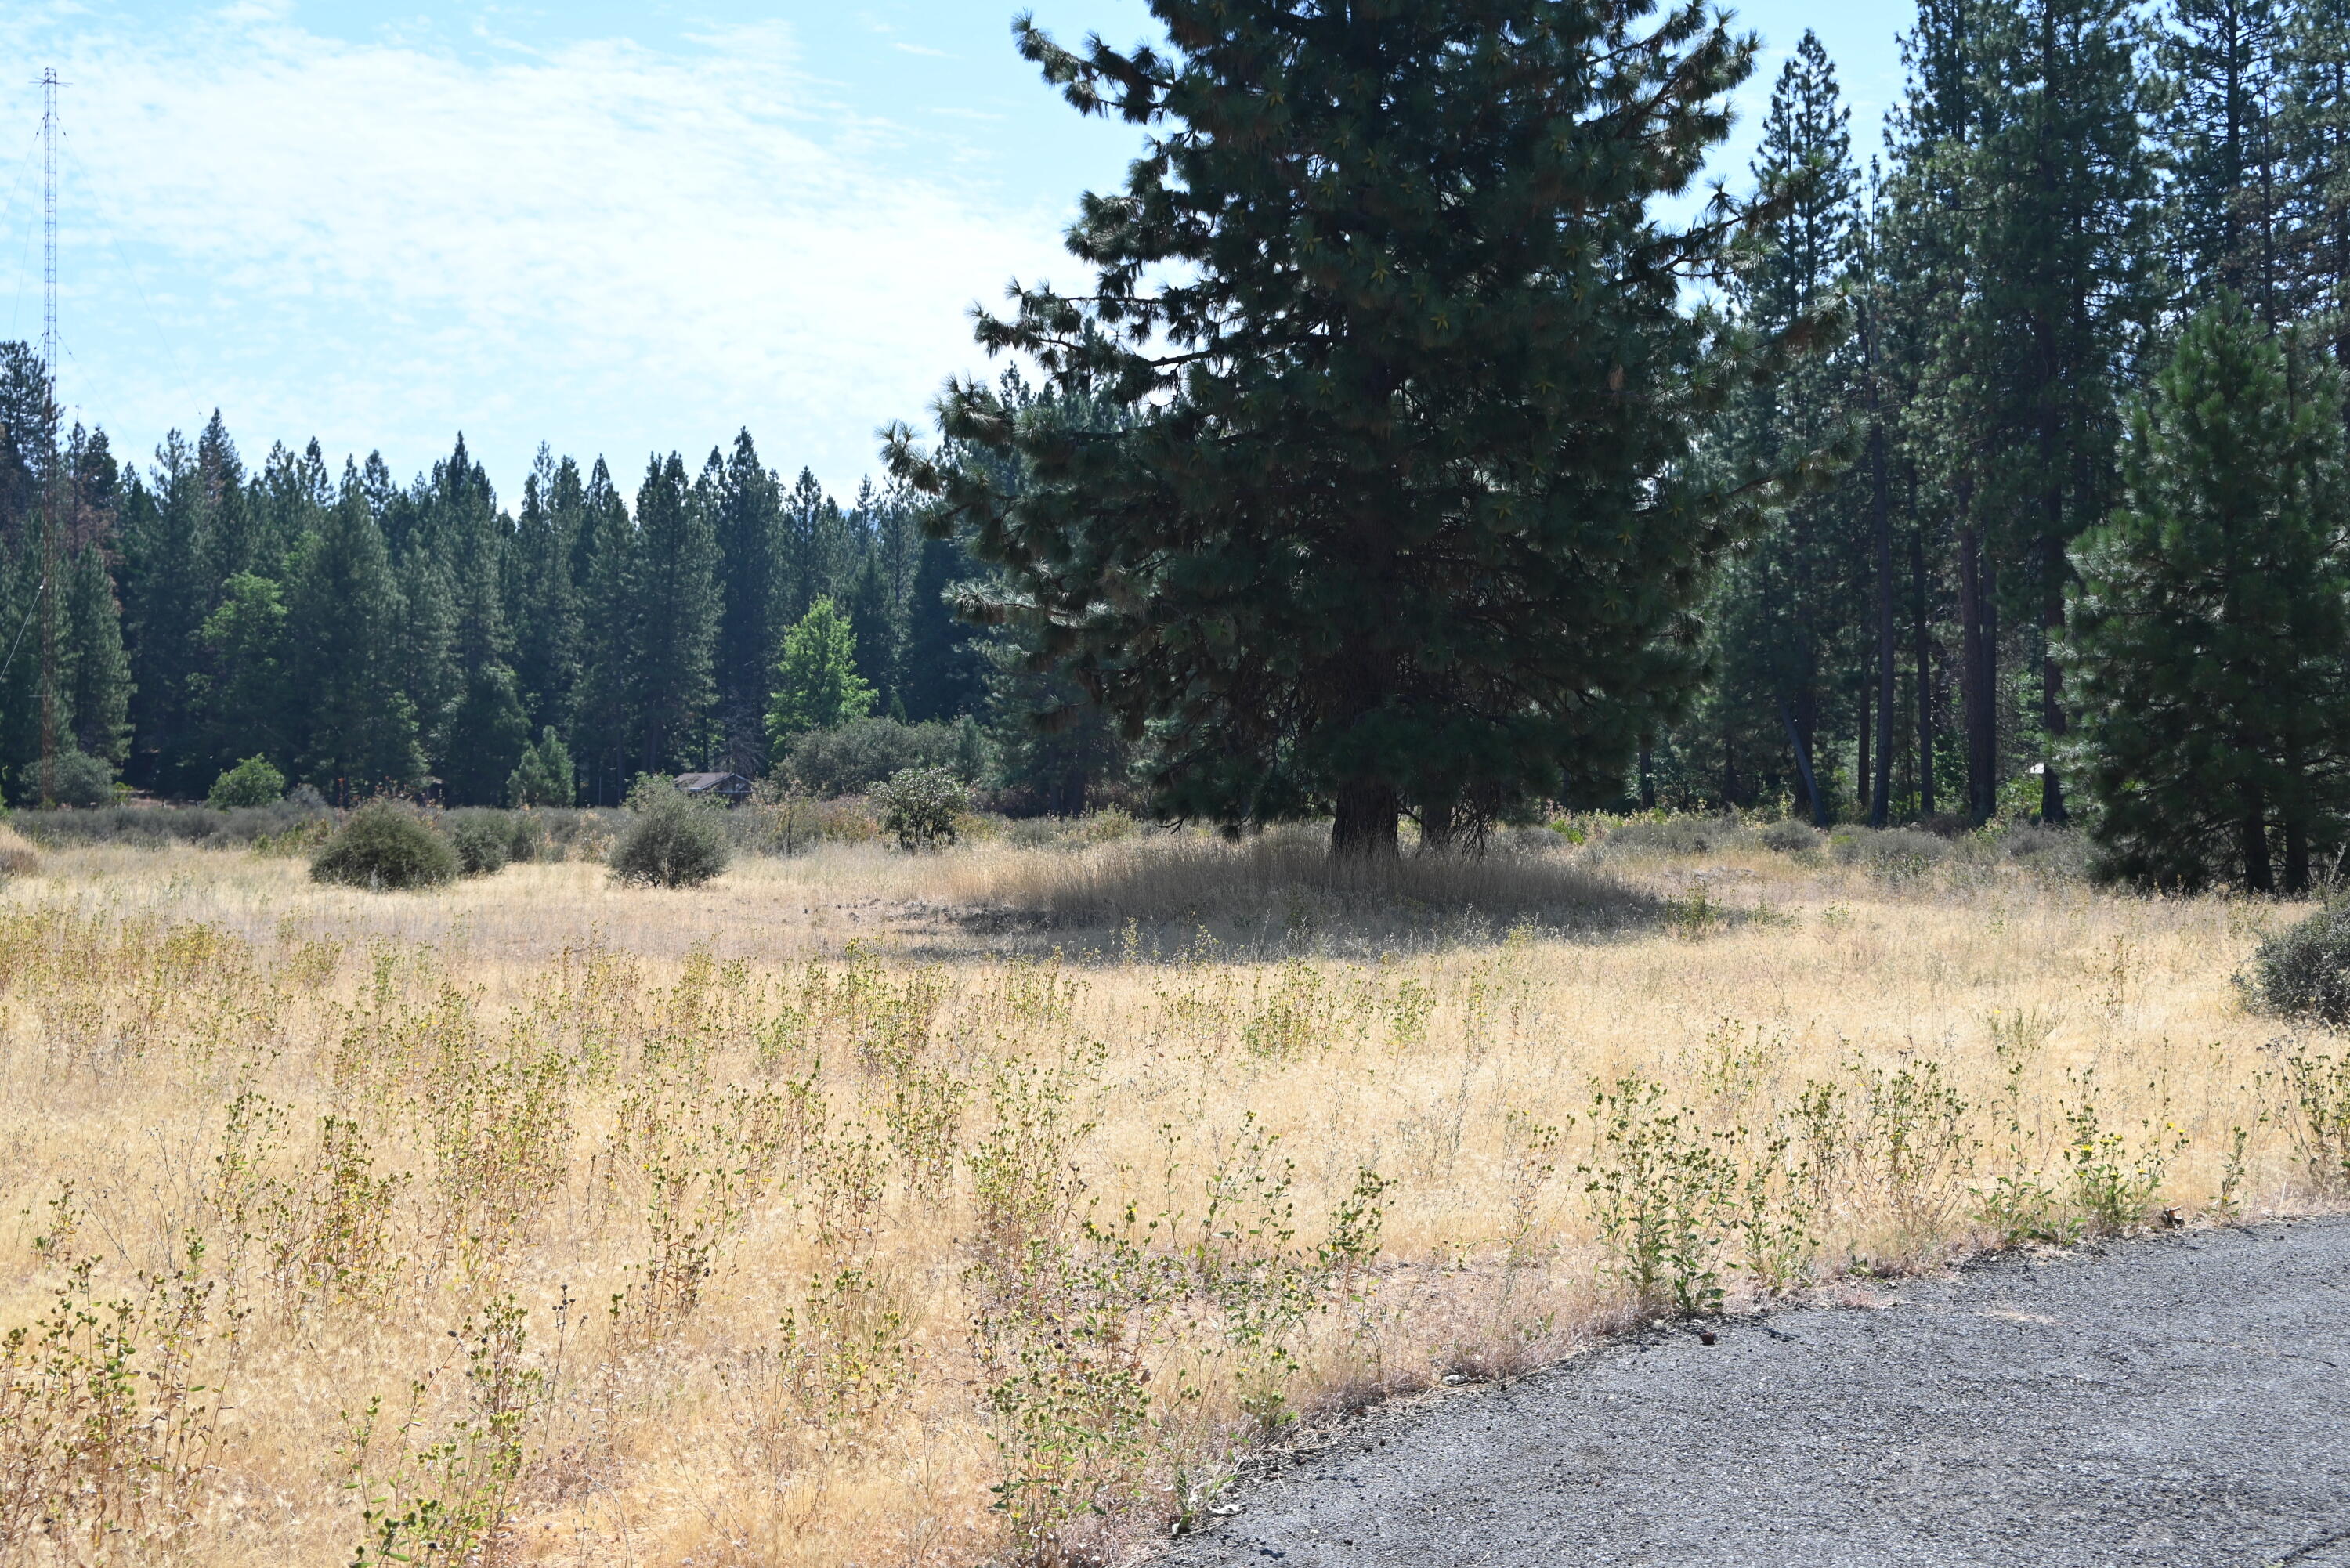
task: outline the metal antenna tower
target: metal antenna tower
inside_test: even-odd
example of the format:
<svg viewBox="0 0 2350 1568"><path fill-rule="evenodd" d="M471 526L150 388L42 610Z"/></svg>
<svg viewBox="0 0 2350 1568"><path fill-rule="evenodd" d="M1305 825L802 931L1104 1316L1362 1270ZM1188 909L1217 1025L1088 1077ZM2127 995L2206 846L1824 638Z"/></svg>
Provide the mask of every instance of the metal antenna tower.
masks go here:
<svg viewBox="0 0 2350 1568"><path fill-rule="evenodd" d="M41 722L40 794L44 805L54 802L60 717L57 686L58 627L54 600L46 600L46 589L58 579L63 494L57 465L53 458L42 522L44 569L36 601L42 613L40 719ZM57 89L62 85L55 67L45 67L42 82L44 96L44 260L45 275L43 355L51 415L50 441L55 442L59 366L57 323L57 149L58 138Z"/></svg>
<svg viewBox="0 0 2350 1568"><path fill-rule="evenodd" d="M45 187L44 231L45 275L43 360L54 389L58 371L57 332L57 144L58 131L57 90L61 84L55 67L46 67L43 75L44 104L43 134Z"/></svg>

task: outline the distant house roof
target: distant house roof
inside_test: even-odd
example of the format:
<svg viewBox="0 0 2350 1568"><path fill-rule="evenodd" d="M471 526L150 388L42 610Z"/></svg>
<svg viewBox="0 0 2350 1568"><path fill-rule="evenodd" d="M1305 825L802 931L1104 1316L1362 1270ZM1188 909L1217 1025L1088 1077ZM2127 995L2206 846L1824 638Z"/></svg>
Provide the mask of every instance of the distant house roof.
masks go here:
<svg viewBox="0 0 2350 1568"><path fill-rule="evenodd" d="M723 773L693 773L678 775L674 781L676 787L690 794L703 794L713 793L731 795L749 793L752 782L737 774Z"/></svg>

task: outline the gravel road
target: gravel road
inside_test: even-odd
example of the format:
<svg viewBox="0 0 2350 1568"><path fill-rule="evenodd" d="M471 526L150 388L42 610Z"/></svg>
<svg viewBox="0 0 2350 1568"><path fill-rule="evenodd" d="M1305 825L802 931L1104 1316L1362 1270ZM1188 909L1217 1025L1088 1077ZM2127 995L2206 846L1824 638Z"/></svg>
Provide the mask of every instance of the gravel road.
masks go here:
<svg viewBox="0 0 2350 1568"><path fill-rule="evenodd" d="M2053 1257L1994 1256L1944 1278L1879 1286L1875 1307L1808 1307L1713 1324L1714 1345L1687 1324L1626 1339L1537 1376L1377 1413L1295 1465L1236 1494L1243 1511L1176 1545L1165 1561L1180 1568L1612 1564L1790 1565L2301 1565L2350 1568L2350 1217L2117 1242Z"/></svg>

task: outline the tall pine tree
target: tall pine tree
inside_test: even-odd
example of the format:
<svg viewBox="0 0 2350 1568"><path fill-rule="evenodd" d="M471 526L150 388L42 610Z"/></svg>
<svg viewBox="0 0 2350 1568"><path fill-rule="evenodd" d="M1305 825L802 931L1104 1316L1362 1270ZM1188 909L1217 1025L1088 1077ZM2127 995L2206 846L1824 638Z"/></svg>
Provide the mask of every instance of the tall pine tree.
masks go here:
<svg viewBox="0 0 2350 1568"><path fill-rule="evenodd" d="M1687 280L1714 268L1733 225L1723 213L1666 224L1653 203L1688 188L1729 124L1724 97L1751 69L1752 48L1691 3L1641 28L1641 12L1596 0L1395 0L1334 10L1308 0L1234 8L1212 0L1152 0L1170 47L1067 52L1024 21L1020 45L1077 108L1154 128L1123 193L1088 197L1069 244L1097 275L1082 297L1017 288L1013 317L980 325L986 347L1032 353L1061 386L1118 409L1118 422L1016 416L990 388L958 385L941 403L945 436L1024 462L1032 477L1008 497L974 467L943 470L893 436L898 474L946 502L933 526L970 525L979 550L1011 578L992 613L1033 626L1040 649L1132 728L1164 737L1153 783L1165 810L1235 824L1327 806L1335 855L1393 855L1404 810L1437 845L1527 795L1617 791L1638 735L1680 700L1700 671L1690 608L1728 530L1721 500L1687 481L1690 444L1719 387L1709 324L1685 310Z"/></svg>

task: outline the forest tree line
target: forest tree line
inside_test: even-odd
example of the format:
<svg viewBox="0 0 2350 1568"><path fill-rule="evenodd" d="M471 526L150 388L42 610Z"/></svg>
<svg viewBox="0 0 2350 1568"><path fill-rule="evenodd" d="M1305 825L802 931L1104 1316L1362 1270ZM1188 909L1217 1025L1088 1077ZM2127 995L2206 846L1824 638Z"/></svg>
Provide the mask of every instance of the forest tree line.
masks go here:
<svg viewBox="0 0 2350 1568"><path fill-rule="evenodd" d="M2190 319L2229 300L2298 368L2283 401L2327 398L2325 367L2350 364L2350 9L2340 0L2177 0L2156 15L2115 0L1924 0L1904 46L1908 86L1888 125L1884 164L1856 165L1832 61L1808 34L1777 77L1752 171L1757 187L1800 186L1791 207L1759 231L1731 305L1753 321L1783 327L1832 297L1844 302L1851 329L1837 348L1742 398L1710 439L1712 458L1731 466L1845 439L1846 465L1729 558L1706 615L1714 674L1692 716L1656 736L1641 767L1642 796L1691 805L1786 798L1807 815L1983 820L2002 810L2069 817L2065 741L2078 699L2064 680L2069 596L2080 587L2072 552L2123 504L2128 410L2158 381Z"/></svg>
<svg viewBox="0 0 2350 1568"><path fill-rule="evenodd" d="M1661 590L1619 693L1593 691L1579 725L1514 725L1492 777L1377 784L1365 819L1409 814L1435 843L1547 771L1556 797L1701 808L1783 804L1819 821L2070 817L2087 777L2126 793L2141 782L2079 748L2129 740L2116 717L2167 698L2110 678L2134 556L2120 519L2204 506L2173 478L2201 426L2174 415L2222 383L2273 403L2252 425L2295 430L2278 504L2314 541L2302 575L2331 584L2342 545L2338 373L2350 350L2350 0L2177 0L2158 16L2118 0L1921 0L1883 161L1857 166L1832 61L1808 33L1778 74L1738 224L1691 228L1624 317L1605 396L1681 331L1665 277L1712 276L1721 304L1709 345L1744 340L1770 371L1728 375L1719 347L1682 363L1687 457L1660 421L1649 476L1622 475L1622 515L1663 528L1653 474L1767 502L1751 524L1658 543L1641 569L1659 584L1701 564L1701 587ZM769 715L786 635L824 600L844 614L876 712L908 722L983 718L1000 746L1000 775L1062 805L1129 773L1177 815L1277 815L1337 801L1306 718L1265 720L1213 705L1272 690L1205 629L1193 638L1201 747L1184 761L1180 702L1105 641L1143 624L1100 595L1128 570L1098 546L1107 519L1168 549L1247 554L1256 535L1152 535L1154 493L1111 461L1159 439L1174 372L1114 342L1113 317L1037 294L981 340L1032 353L1045 376L957 390L934 453L892 440L889 483L846 504L765 466L746 432L692 471L674 453L627 481L546 452L507 504L463 447L403 487L376 456L332 473L316 444L245 467L217 415L192 443L172 435L143 474L118 464L101 432L59 430L38 363L19 346L0 361L2 613L33 629L0 676L0 763L12 800L41 793L28 767L58 735L140 787L186 797L256 753L323 792L435 788L452 804L497 799L523 748L550 729L567 742L583 800L616 800L637 772L774 767ZM1336 146L1370 136L1438 151L1506 124L1540 45L1597 82L1588 43L1528 0L1513 61L1460 53L1451 6L1379 25L1401 80L1487 72L1488 123L1457 132L1384 109L1354 121L1353 78L1331 78ZM1066 53L1029 28L1021 45L1084 110L1163 119L1177 77L1211 111L1238 70L1321 70L1311 47L1254 57L1170 4L1187 62ZM1087 254L1128 245L1179 258L1210 229L1145 223L1167 169L1311 206L1342 161L1223 165L1177 132L1123 205L1094 212ZM1692 63L1646 187L1608 193L1634 215L1722 133L1718 104L1752 54L1719 29L1662 29L1605 59ZM2289 862L2304 862L2341 737L2324 724L2293 740L2230 832L2250 847L2276 812ZM1170 296L1125 310L1232 355L1237 319ZM1623 226L1555 251L1562 266L1636 254ZM1357 310L1391 308L1393 289L1333 272ZM2311 711L2341 706L2340 680L2310 666ZM1235 472L1232 518L1277 485ZM1052 580L1053 560L1093 561L1100 580ZM1251 26L1310 40L1315 23L1284 15ZM1441 353L1417 361L1430 388L1449 373Z"/></svg>
<svg viewBox="0 0 2350 1568"><path fill-rule="evenodd" d="M507 804L516 763L551 729L573 759L582 803L617 804L638 774L707 770L764 775L775 759L769 716L786 635L822 601L846 628L870 713L900 723L997 720L1038 686L990 639L955 617L947 594L974 568L953 541L924 538L906 496L868 484L845 506L804 470L793 481L764 464L747 431L691 473L678 454L654 458L627 490L600 458L587 465L542 451L514 504L504 505L460 436L451 455L402 486L376 454L332 471L316 441L297 453L279 444L250 470L217 412L192 442L172 433L145 473L117 462L102 431L60 431L37 356L0 344L0 544L6 553L0 610L18 645L0 679L0 764L13 803L43 799L45 754L71 774L94 763L163 797L202 798L223 773L253 755L330 799L429 792L450 805ZM1114 770L1083 737L1034 738L1014 723L995 755L999 786L1075 804Z"/></svg>

